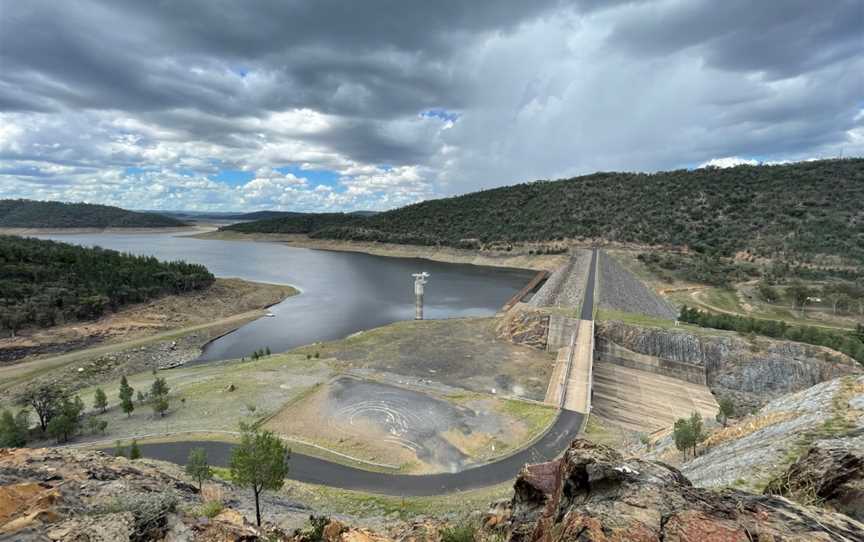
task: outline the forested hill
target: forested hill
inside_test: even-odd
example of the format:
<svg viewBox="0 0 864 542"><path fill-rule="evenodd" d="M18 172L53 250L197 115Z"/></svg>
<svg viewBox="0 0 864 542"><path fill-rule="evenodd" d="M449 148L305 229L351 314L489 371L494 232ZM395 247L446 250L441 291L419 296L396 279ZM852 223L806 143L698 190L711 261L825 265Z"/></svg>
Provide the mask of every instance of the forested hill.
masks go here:
<svg viewBox="0 0 864 542"><path fill-rule="evenodd" d="M23 327L35 326L44 327L76 320L97 318L106 312L116 310L126 304L140 302L165 295L205 288L213 283L214 277L204 266L182 262L162 262L153 257L135 256L99 248L88 248L57 242L11 236L0 236L0 337Z"/></svg>
<svg viewBox="0 0 864 542"><path fill-rule="evenodd" d="M147 228L184 226L185 222L158 214L135 212L110 206L80 203L68 203L48 201L18 200L0 200L0 228Z"/></svg>
<svg viewBox="0 0 864 542"><path fill-rule="evenodd" d="M814 254L834 254L864 262L864 158L807 162L784 165L670 171L650 174L630 173L599 173L559 181L538 181L420 203L365 218L355 218L334 224L324 224L310 233L317 237L430 245L473 247L493 244L571 239L596 239L654 245L672 245L726 256L748 248L764 256L776 255L780 251L805 259ZM250 222L234 229L245 231L276 231L274 222Z"/></svg>
<svg viewBox="0 0 864 542"><path fill-rule="evenodd" d="M287 216L235 224L221 228L225 230L236 231L244 233L272 233L309 234L333 226L347 225L357 220L364 220L366 216L344 213L293 213Z"/></svg>

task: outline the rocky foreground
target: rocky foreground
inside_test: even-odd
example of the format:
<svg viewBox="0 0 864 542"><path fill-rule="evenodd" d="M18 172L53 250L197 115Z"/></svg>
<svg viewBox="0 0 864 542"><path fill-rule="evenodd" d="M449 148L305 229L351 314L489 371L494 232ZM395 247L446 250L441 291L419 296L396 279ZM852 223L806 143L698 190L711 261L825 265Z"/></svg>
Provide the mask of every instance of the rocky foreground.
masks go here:
<svg viewBox="0 0 864 542"><path fill-rule="evenodd" d="M568 540L603 541L752 541L809 540L864 541L864 525L845 515L798 504L779 496L756 495L733 490L715 491L693 487L678 470L659 462L625 458L610 448L577 439L559 460L525 467L516 481L513 500L496 504L467 539L554 542ZM257 530L237 511L226 507L209 519L201 512L202 494L174 467L153 462L135 462L94 452L48 449L0 450L0 540L118 541L123 540L184 540L207 541L272 540L346 542L454 540L448 525L431 521L403 524L384 534L355 528L334 521L289 534L269 524Z"/></svg>

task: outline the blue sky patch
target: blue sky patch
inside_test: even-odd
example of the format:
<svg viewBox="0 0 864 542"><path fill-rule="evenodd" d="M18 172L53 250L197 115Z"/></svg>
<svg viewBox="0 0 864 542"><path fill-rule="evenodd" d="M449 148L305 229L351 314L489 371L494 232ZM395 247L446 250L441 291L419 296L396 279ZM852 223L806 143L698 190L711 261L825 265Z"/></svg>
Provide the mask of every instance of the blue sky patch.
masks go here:
<svg viewBox="0 0 864 542"><path fill-rule="evenodd" d="M252 180L255 176L254 172L232 169L221 169L217 174L208 176L210 180L226 183L231 186L236 186L245 184Z"/></svg>
<svg viewBox="0 0 864 542"><path fill-rule="evenodd" d="M342 176L336 171L324 169L303 169L296 165L277 167L275 170L283 174L290 173L299 178L304 178L308 179L310 185L313 187L320 185L324 185L337 188L339 179Z"/></svg>
<svg viewBox="0 0 864 542"><path fill-rule="evenodd" d="M421 116L432 118L436 118L445 121L454 122L459 119L459 114L442 109L438 108L434 108L421 112Z"/></svg>

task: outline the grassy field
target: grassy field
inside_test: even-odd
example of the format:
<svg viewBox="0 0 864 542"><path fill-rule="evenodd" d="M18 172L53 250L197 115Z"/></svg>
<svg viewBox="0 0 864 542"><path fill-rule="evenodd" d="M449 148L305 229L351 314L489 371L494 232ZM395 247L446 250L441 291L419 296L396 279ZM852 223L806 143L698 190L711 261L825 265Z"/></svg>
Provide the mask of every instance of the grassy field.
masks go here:
<svg viewBox="0 0 864 542"><path fill-rule="evenodd" d="M214 363L159 372L158 376L165 378L169 387L170 409L163 418L155 415L149 405L135 402L135 410L129 417L121 411L118 398L119 381L101 386L108 398L109 410L97 416L109 422L107 439L126 439L135 436L161 434L185 431L237 431L240 422L255 422L277 411L285 404L331 376L331 371L327 365L319 360L307 360L304 355L280 354L254 361ZM146 372L128 376L129 384L137 391L148 392L154 378L151 372ZM80 391L79 395L91 413L96 387L91 387ZM97 435L79 439L83 442L107 438Z"/></svg>
<svg viewBox="0 0 864 542"><path fill-rule="evenodd" d="M784 321L790 324L841 329L854 329L858 323L864 322L864 318L858 315L841 314L833 315L829 306L811 306L805 313L803 317L799 311L790 307L787 300L774 304L763 301L756 295L754 280L733 285L730 289L677 280L670 282L663 280L637 259L638 252L619 250L613 250L608 252L628 270L679 307L684 305L714 312L727 313L757 318ZM822 284L814 282L804 283L809 286L817 287Z"/></svg>

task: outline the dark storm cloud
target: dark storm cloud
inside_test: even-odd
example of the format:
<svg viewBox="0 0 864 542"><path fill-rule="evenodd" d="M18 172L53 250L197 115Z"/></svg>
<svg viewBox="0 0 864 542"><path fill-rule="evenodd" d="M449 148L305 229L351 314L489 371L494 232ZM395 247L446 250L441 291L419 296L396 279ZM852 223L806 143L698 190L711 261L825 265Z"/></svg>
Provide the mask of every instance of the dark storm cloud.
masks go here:
<svg viewBox="0 0 864 542"><path fill-rule="evenodd" d="M691 0L684 2L666 2L646 5L623 16L609 37L611 47L624 47L632 52L646 56L674 53L692 47L699 48L706 62L717 68L736 71L762 71L773 77L786 77L848 59L861 54L864 47L864 3L859 0L834 0L822 2L807 0L786 0L782 2L742 0Z"/></svg>
<svg viewBox="0 0 864 542"><path fill-rule="evenodd" d="M274 175L264 175L247 192L206 179L223 167L257 173L290 164L334 172L367 198L359 202L331 194L304 193L304 208L380 204L387 206L433 195L444 195L534 178L571 175L599 169L663 169L735 155L793 159L864 147L864 37L864 1L580 0L458 0L426 1L276 0L270 1L0 0L0 198L9 183L49 180L81 189L36 195L123 201L127 188L144 208L162 193L188 194L187 203L221 201L220 205L288 205L300 196ZM116 191L103 196L100 182Z"/></svg>
<svg viewBox="0 0 864 542"><path fill-rule="evenodd" d="M223 2L201 0L168 3L107 1L31 2L7 3L0 18L0 58L5 72L32 80L27 92L75 107L112 107L135 111L187 107L227 115L247 115L254 111L304 107L342 114L388 116L433 105L454 106L459 101L446 84L449 57L485 31L506 31L521 21L539 15L557 2L469 2L376 2L375 7L359 2L323 1ZM214 79L189 70L194 67L208 68L215 59L219 68L268 74L270 91L257 96L243 92L241 77ZM371 98L352 104L339 99L338 92L346 84L365 91ZM68 88L51 88L45 81L63 81Z"/></svg>

